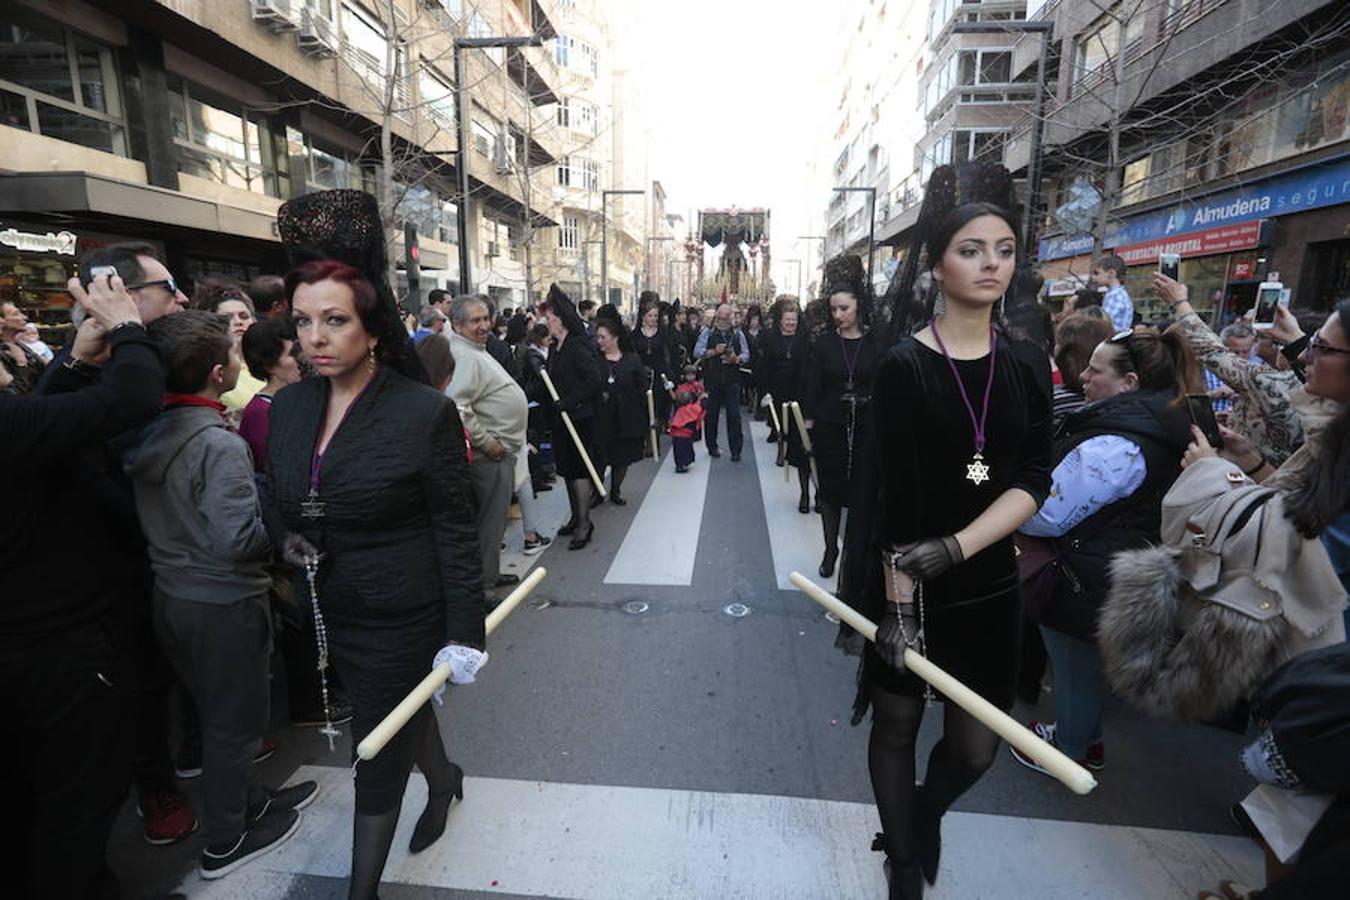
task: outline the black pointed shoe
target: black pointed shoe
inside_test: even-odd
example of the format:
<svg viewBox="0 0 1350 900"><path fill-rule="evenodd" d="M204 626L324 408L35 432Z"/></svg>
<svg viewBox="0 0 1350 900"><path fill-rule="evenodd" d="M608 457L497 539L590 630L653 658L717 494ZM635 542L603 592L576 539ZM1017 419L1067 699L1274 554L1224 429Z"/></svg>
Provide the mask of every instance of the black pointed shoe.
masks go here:
<svg viewBox="0 0 1350 900"><path fill-rule="evenodd" d="M445 830L449 809L453 800L463 800L463 769L456 764L450 763L454 773L452 787L443 793L429 793L426 807L416 823L409 845L409 853L417 854L438 840Z"/></svg>

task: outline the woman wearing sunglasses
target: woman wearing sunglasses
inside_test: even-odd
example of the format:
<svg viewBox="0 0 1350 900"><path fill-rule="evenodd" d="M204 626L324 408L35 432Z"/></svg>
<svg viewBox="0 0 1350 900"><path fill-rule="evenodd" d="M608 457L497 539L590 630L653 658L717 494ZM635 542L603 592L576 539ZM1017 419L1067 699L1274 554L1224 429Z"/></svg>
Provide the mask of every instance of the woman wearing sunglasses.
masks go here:
<svg viewBox="0 0 1350 900"><path fill-rule="evenodd" d="M1190 347L1179 331L1139 328L1120 332L1097 346L1080 376L1088 405L1066 417L1060 429L1050 495L1042 508L1021 528L1022 534L1052 542L1059 568L1023 595L1029 616L1038 622L1054 670L1056 719L1048 723L1033 721L1028 726L1082 765L1098 771L1106 764L1101 724L1103 704L1108 692L1095 641L1098 614L1110 584L1110 562L1114 553L1158 542L1162 497L1180 473L1180 461L1190 439L1184 395L1202 385ZM1011 752L1020 763L1042 773L1046 770L1014 748Z"/></svg>

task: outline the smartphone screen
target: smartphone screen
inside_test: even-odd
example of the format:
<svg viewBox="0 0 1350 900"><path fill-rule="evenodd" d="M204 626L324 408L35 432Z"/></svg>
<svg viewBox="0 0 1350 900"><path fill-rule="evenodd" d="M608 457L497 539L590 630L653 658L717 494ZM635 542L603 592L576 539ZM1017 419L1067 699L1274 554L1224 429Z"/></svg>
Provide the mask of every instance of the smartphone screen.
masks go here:
<svg viewBox="0 0 1350 900"><path fill-rule="evenodd" d="M1179 265L1180 259L1179 255L1175 254L1164 253L1159 255L1159 273L1174 280L1179 280Z"/></svg>
<svg viewBox="0 0 1350 900"><path fill-rule="evenodd" d="M1187 394L1187 402L1191 420L1201 431L1213 447L1217 449L1222 448L1223 442L1211 398L1204 394Z"/></svg>
<svg viewBox="0 0 1350 900"><path fill-rule="evenodd" d="M1276 308L1280 300L1282 292L1282 287L1278 285L1270 286L1263 285L1259 291L1255 306L1254 323L1260 325L1269 325L1274 323Z"/></svg>

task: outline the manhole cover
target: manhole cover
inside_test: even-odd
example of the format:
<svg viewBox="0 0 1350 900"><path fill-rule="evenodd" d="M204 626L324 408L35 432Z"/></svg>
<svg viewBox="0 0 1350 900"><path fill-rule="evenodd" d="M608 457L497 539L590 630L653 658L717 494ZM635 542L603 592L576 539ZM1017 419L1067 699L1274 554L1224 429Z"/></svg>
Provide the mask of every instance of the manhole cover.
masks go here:
<svg viewBox="0 0 1350 900"><path fill-rule="evenodd" d="M733 603L723 608L723 612L729 616L738 618L746 616L750 613L750 608L744 604L738 603Z"/></svg>
<svg viewBox="0 0 1350 900"><path fill-rule="evenodd" d="M633 600L623 604L622 609L627 613L631 615L640 615L648 611L649 606L646 602L638 600Z"/></svg>

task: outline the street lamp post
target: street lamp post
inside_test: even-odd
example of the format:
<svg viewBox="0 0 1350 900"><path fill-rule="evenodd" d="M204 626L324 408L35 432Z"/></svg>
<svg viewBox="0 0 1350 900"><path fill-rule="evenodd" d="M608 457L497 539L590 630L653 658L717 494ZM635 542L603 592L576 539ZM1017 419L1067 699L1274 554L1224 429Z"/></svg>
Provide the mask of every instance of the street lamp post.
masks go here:
<svg viewBox="0 0 1350 900"><path fill-rule="evenodd" d="M823 236L805 235L799 235L797 241L821 241L821 247L822 265L827 238ZM806 259L805 271L812 271L815 269L810 265L811 251L811 246L808 244Z"/></svg>
<svg viewBox="0 0 1350 900"><path fill-rule="evenodd" d="M796 264L797 286L797 294L800 299L802 288L802 260L797 258L795 258L782 260L786 263Z"/></svg>
<svg viewBox="0 0 1350 900"><path fill-rule="evenodd" d="M869 226L867 272L868 286L869 290L874 290L873 279L874 238L875 232L875 213L877 189L871 186L843 187L835 187L833 191L842 193L857 192L867 193L869 200Z"/></svg>
<svg viewBox="0 0 1350 900"><path fill-rule="evenodd" d="M602 190L602 200L601 219L602 231L601 242L602 305L609 302L608 290L607 245L608 230L607 211L608 197L612 195L638 195L645 194L645 190L635 189Z"/></svg>
<svg viewBox="0 0 1350 900"><path fill-rule="evenodd" d="M460 192L457 214L459 261L460 293L465 294L472 292L468 234L469 183L467 146L468 94L462 71L461 51L467 49L515 48L524 47L541 47L543 42L542 36L536 34L525 37L468 37L456 38L453 43L453 72L456 94L457 120L456 137L457 145L456 166L459 172Z"/></svg>
<svg viewBox="0 0 1350 900"><path fill-rule="evenodd" d="M953 33L1012 33L1039 34L1041 40L1036 79L1037 91L1029 157L1027 168L1027 198L1023 212L1023 242L1028 258L1034 247L1036 238L1034 223L1035 210L1040 201L1043 155L1042 148L1047 90L1045 78L1049 48L1055 24L1049 20L1027 20L1000 22L958 22L953 27Z"/></svg>
<svg viewBox="0 0 1350 900"><path fill-rule="evenodd" d="M583 240L582 245L583 278L582 283L583 288L582 295L582 301L589 301L590 276L591 274L589 267L589 246L603 243L599 239Z"/></svg>
<svg viewBox="0 0 1350 900"><path fill-rule="evenodd" d="M645 289L650 290L651 286L650 280L652 275L650 257L652 241L674 241L674 236L649 236L646 240L644 267L644 281Z"/></svg>

